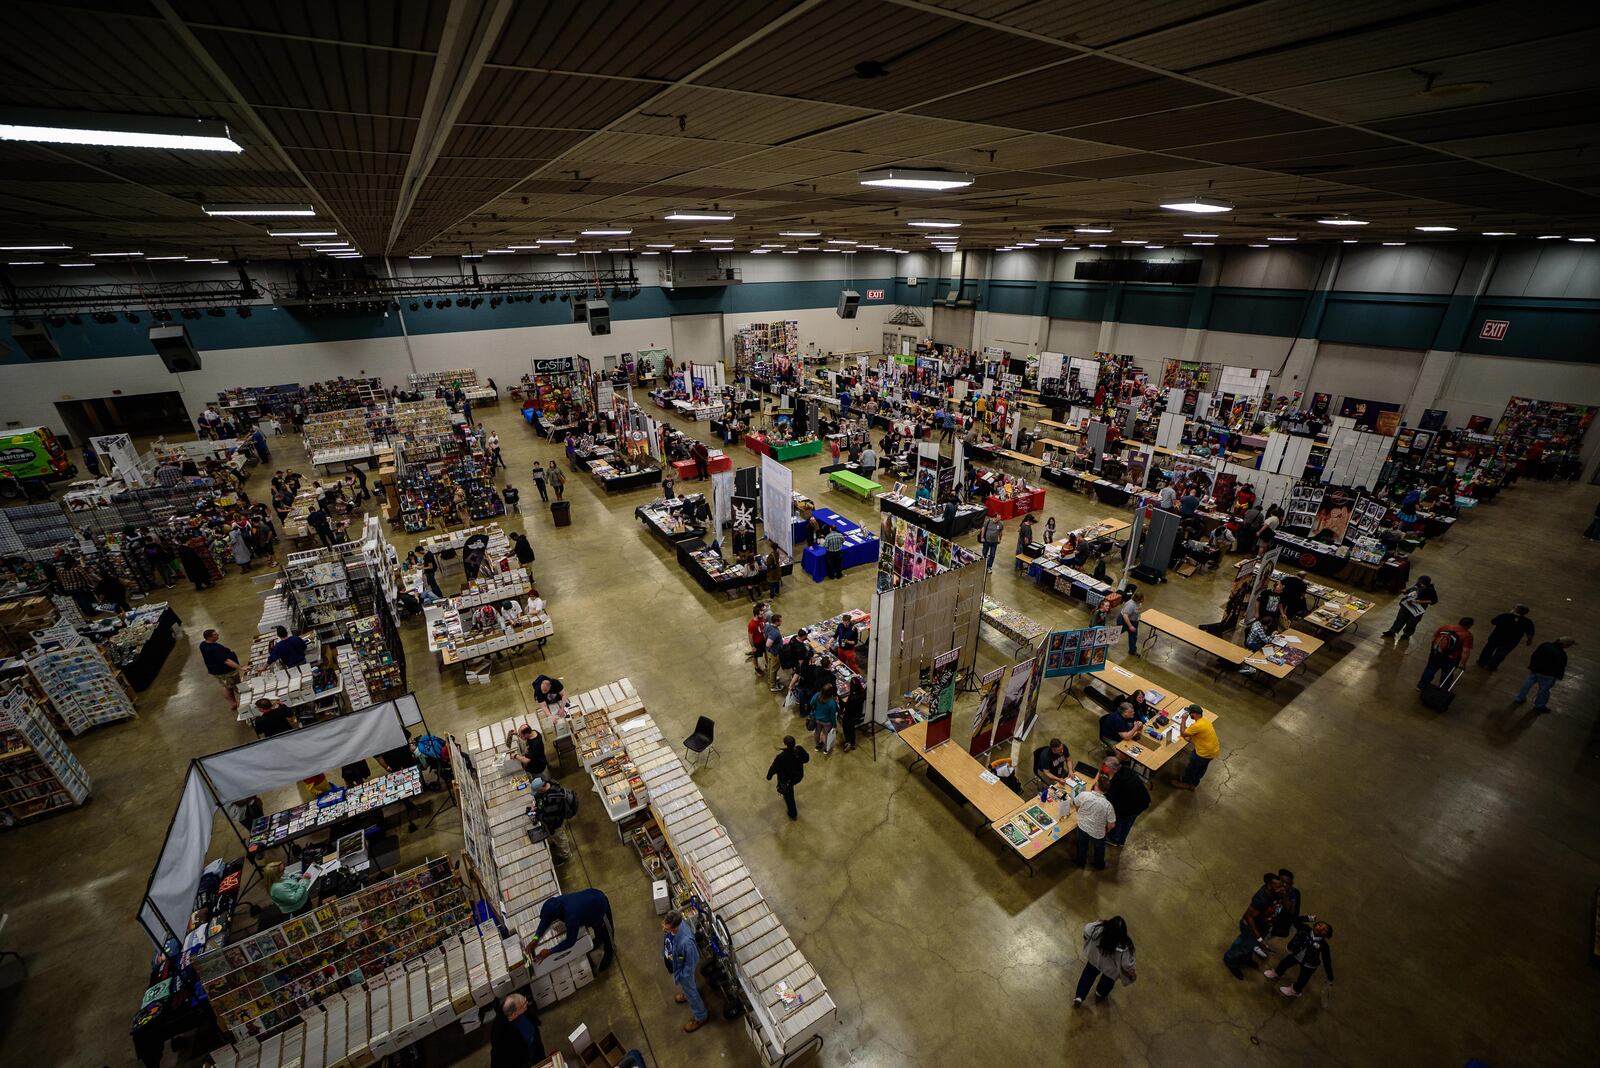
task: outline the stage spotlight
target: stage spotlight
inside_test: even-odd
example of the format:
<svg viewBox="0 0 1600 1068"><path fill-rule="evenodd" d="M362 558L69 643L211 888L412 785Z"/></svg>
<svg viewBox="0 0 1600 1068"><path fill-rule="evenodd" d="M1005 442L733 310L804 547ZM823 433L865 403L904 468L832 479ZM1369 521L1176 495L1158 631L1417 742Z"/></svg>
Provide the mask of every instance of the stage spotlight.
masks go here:
<svg viewBox="0 0 1600 1068"><path fill-rule="evenodd" d="M217 307L207 308L207 314L208 316L221 318L226 316L226 309Z"/></svg>
<svg viewBox="0 0 1600 1068"><path fill-rule="evenodd" d="M413 311L417 311L419 307L417 302L414 301L409 303L409 309Z"/></svg>
<svg viewBox="0 0 1600 1068"><path fill-rule="evenodd" d="M502 303L502 298L496 297L489 301L491 309L498 308Z"/></svg>
<svg viewBox="0 0 1600 1068"><path fill-rule="evenodd" d="M95 323L104 325L116 322L116 315L106 312L94 313L92 317ZM18 320L19 324L24 322L22 320Z"/></svg>
<svg viewBox="0 0 1600 1068"><path fill-rule="evenodd" d="M76 314L70 314L67 318L68 322L73 325L82 325L82 319L80 315Z"/></svg>
<svg viewBox="0 0 1600 1068"><path fill-rule="evenodd" d="M247 319L251 317L253 313L251 306L241 306L236 309L237 316L241 319Z"/></svg>
<svg viewBox="0 0 1600 1068"><path fill-rule="evenodd" d="M424 301L424 307L431 309L434 307L434 302L431 298Z"/></svg>
<svg viewBox="0 0 1600 1068"><path fill-rule="evenodd" d="M138 315L131 312L125 313L126 321L131 324L135 324L139 323L140 319Z"/></svg>
<svg viewBox="0 0 1600 1068"><path fill-rule="evenodd" d="M437 307L441 309L446 309L452 307L452 301L449 299L443 299L438 302Z"/></svg>
<svg viewBox="0 0 1600 1068"><path fill-rule="evenodd" d="M172 318L172 313L167 310L159 310L152 313L152 320L159 322L170 322Z"/></svg>
<svg viewBox="0 0 1600 1068"><path fill-rule="evenodd" d="M191 308L186 308L181 311L181 315L184 320L197 320L201 318L201 314L198 310Z"/></svg>
<svg viewBox="0 0 1600 1068"><path fill-rule="evenodd" d="M47 321L50 326L59 328L65 326L67 322L65 316L55 315L47 316Z"/></svg>

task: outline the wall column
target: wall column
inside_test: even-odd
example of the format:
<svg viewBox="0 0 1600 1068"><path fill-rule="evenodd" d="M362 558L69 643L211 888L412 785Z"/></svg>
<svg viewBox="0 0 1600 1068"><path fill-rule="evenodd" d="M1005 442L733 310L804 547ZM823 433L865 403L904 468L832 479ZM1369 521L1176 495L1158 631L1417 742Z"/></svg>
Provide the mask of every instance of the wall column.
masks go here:
<svg viewBox="0 0 1600 1068"><path fill-rule="evenodd" d="M1473 312L1477 302L1484 294L1498 265L1500 245L1493 243L1473 248L1464 265L1430 349L1426 352L1404 410L1404 418L1408 425L1415 426L1426 409L1435 407L1454 370L1466 332L1474 320Z"/></svg>

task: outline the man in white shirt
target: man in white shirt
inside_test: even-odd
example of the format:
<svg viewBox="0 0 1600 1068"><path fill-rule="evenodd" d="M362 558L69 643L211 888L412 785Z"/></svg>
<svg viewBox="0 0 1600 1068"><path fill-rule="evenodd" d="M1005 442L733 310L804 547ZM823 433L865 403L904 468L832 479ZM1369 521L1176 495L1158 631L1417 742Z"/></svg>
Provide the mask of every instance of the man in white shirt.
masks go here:
<svg viewBox="0 0 1600 1068"><path fill-rule="evenodd" d="M1105 869L1106 833L1116 825L1115 811L1111 803L1101 791L1101 784L1098 778L1093 787L1080 793L1073 801L1077 814L1077 825L1078 837L1073 860L1078 867L1084 867L1088 852L1092 844L1094 855L1093 867L1097 870Z"/></svg>
<svg viewBox="0 0 1600 1068"><path fill-rule="evenodd" d="M1169 483L1161 488L1158 495L1159 503L1159 508L1166 511L1172 511L1176 500L1176 492L1173 486Z"/></svg>
<svg viewBox="0 0 1600 1068"><path fill-rule="evenodd" d="M873 478L878 462L878 457L876 452L869 444L860 455L859 466L861 476L869 480Z"/></svg>

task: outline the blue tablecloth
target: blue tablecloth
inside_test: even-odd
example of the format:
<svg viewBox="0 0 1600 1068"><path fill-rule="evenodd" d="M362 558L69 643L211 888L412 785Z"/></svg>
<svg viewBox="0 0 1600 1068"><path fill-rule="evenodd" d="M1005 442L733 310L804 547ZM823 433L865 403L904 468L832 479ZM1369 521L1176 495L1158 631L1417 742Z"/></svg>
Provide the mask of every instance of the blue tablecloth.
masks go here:
<svg viewBox="0 0 1600 1068"><path fill-rule="evenodd" d="M847 541L841 553L841 568L846 569L864 564L876 565L879 554L879 542L877 536L870 535L858 542ZM826 578L826 553L820 545L805 548L802 559L802 567L817 583ZM848 535L862 529L859 525L827 508L817 507L813 511L820 522L837 528L842 533ZM796 546L803 544L803 536L796 540Z"/></svg>

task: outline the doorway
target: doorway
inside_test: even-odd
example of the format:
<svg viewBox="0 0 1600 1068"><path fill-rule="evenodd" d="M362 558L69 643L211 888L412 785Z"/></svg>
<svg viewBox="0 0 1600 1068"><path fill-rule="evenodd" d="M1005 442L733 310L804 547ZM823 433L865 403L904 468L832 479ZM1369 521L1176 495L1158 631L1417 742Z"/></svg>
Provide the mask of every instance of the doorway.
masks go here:
<svg viewBox="0 0 1600 1068"><path fill-rule="evenodd" d="M125 433L136 437L192 433L194 429L180 393L169 392L84 399L54 403L73 447L82 448L91 437L115 433Z"/></svg>

